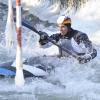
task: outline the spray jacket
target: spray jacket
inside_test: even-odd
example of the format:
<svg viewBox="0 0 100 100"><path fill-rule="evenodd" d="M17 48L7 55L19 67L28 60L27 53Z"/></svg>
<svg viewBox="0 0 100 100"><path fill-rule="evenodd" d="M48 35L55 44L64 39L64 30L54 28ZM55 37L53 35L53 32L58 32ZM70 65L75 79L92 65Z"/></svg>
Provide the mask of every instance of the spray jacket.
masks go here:
<svg viewBox="0 0 100 100"><path fill-rule="evenodd" d="M61 46L65 48L70 50L78 55L80 55L82 52L84 55L88 55L88 60L95 58L97 56L97 52L95 48L93 47L91 42L86 34L81 32L80 31L71 29L71 31L65 35L63 36L59 33L51 35L49 38L53 40L54 41L55 41ZM59 55L62 56L68 56L68 54L64 51L59 48ZM49 43L47 42L49 41L41 40L40 38L39 43L42 45ZM72 44L72 41L76 43ZM78 49L75 48L76 46L77 48Z"/></svg>

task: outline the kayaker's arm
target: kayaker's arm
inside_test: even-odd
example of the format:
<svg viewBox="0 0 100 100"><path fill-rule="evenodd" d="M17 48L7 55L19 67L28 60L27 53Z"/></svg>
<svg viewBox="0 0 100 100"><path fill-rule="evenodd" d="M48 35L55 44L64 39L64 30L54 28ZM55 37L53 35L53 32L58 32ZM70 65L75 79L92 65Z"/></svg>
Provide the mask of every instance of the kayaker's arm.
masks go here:
<svg viewBox="0 0 100 100"><path fill-rule="evenodd" d="M78 34L77 38L74 38L74 39L77 43L79 45L84 44L86 51L86 53L84 55L80 56L78 60L79 60L80 63L85 63L91 60L92 59L94 59L97 55L97 50L93 47L92 43L89 39L87 35L84 33L79 35Z"/></svg>

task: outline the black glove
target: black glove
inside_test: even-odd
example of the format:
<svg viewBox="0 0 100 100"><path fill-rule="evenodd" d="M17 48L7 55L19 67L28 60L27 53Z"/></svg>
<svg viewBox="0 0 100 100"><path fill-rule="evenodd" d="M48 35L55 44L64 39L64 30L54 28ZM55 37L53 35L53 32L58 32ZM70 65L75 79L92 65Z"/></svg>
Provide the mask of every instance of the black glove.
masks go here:
<svg viewBox="0 0 100 100"><path fill-rule="evenodd" d="M40 31L39 32L40 36L39 43L42 45L46 45L44 44L48 43L48 37L49 37L47 33Z"/></svg>
<svg viewBox="0 0 100 100"><path fill-rule="evenodd" d="M78 60L80 64L83 64L89 62L91 59L91 57L79 57Z"/></svg>

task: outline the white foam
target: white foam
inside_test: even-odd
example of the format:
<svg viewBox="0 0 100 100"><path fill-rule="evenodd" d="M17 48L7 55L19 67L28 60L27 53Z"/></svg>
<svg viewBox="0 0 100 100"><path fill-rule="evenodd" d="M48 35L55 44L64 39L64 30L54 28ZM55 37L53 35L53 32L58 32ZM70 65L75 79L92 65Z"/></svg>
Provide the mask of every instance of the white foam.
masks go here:
<svg viewBox="0 0 100 100"><path fill-rule="evenodd" d="M34 90L37 91L34 89L38 89L37 93L45 93L49 94L49 93L53 94L57 93L70 98L80 97L80 99L78 100L99 100L100 98L100 77L99 79L100 73L100 42L99 44L100 37L99 32L100 34L100 12L99 8L100 2L99 0L91 0L89 1L91 2L87 3L86 8L82 8L78 13L77 11L77 15L71 17L73 22L72 24L73 28L80 30L88 34L90 39L94 42L93 43L98 51L98 55L95 59L88 63L83 65L78 64L78 62L74 59L70 59L72 60L61 58L60 60L58 59L54 59L50 61L52 62L51 63L57 67L55 70L55 75L50 77L60 80L62 84L63 84L67 87L63 90L61 88L57 88L57 86L52 85L42 80L37 79L37 80L32 79L30 83L27 81L28 84L25 85L22 90L21 89L19 90L14 87L11 83L11 81L4 80L0 80L0 91L24 91L34 94L35 93ZM25 3L34 7L30 9L31 13L35 14L43 19L43 20L47 20L47 17L54 22L59 14L57 13L52 15L52 12L49 11L53 11L48 8L49 6L49 2L50 1L46 0L46 3L43 3L42 0L38 0L42 2L36 3L39 1L37 0L33 0L29 2L29 0L24 0ZM25 49L24 52L24 56L26 56L41 55L45 50L44 54L45 52L48 56L51 52L55 51L55 48L50 49L50 51L46 50L48 49L42 50L40 50L38 46L37 48L36 45L33 45L32 42L36 43L28 37L35 33L27 31L27 29L24 29L25 31L24 35L22 36L27 40L29 39L28 43L27 41L24 41L25 44L23 48ZM39 27L47 32L52 33L56 32L54 31L56 30L52 27L49 31L49 28L44 28ZM47 59L47 62L49 62L50 60L51 59ZM2 84L6 86L2 88ZM39 38L36 38L38 39L34 41L38 41ZM48 4L45 7L44 5ZM64 12L62 11L61 11L62 13ZM29 32L30 34L27 33ZM35 6L36 4L36 8ZM42 13L43 11L43 15Z"/></svg>

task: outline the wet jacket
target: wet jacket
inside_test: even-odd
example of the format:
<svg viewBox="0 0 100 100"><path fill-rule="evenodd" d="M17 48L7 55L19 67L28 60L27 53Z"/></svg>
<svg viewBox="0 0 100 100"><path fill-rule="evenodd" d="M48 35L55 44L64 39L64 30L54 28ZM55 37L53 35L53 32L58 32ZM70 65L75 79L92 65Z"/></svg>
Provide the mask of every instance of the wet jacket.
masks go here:
<svg viewBox="0 0 100 100"><path fill-rule="evenodd" d="M95 48L93 47L91 42L86 34L81 32L80 31L71 29L71 31L65 35L63 37L60 33L58 34L59 33L51 35L49 38L55 41L61 46L70 50L77 54L84 53L84 54L88 54L89 59L92 59L96 57L97 56L97 52ZM78 51L76 51L73 47L72 42L72 38L76 43L77 45L80 50ZM67 56L68 54L66 52L59 48L59 52L60 56ZM39 41L41 45L42 44L43 45L47 43L45 41L43 44L43 41Z"/></svg>

